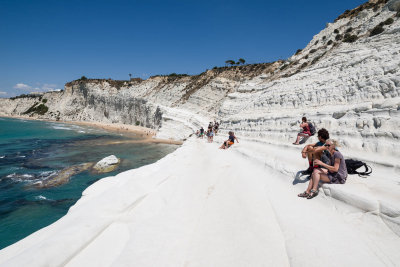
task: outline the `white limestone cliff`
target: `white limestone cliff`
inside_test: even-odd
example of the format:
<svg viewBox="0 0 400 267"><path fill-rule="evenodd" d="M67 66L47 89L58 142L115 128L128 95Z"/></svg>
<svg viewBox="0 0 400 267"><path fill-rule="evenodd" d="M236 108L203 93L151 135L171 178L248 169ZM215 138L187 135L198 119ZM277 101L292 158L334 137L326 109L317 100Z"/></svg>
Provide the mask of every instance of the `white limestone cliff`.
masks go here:
<svg viewBox="0 0 400 267"><path fill-rule="evenodd" d="M222 133L232 129L241 141L227 154L197 140L190 139L178 150L155 164L105 179L89 187L82 198L63 219L16 244L0 252L0 265L18 266L29 263L29 257L39 250L46 251L45 256L36 260L34 265L91 265L102 266L134 264L140 266L234 266L289 265L333 266L344 265L397 266L400 261L396 249L400 244L400 37L399 0L376 0L345 13L315 36L305 48L285 61L209 70L197 76L183 77L153 77L143 81L122 82L106 80L75 81L66 84L64 92L45 93L49 110L43 115L30 115L36 118L140 124L157 130L160 138L185 139L197 129L215 119L221 122ZM345 156L364 160L374 168L373 175L367 179L351 176L345 185L324 185L321 190L322 202L300 203L295 194L304 189L304 182L297 173L308 165L300 157L300 148L292 145L302 116L306 116L319 128L325 128L343 145L340 149ZM20 115L37 102L38 98L0 99L0 115ZM383 32L371 37L371 31L383 21ZM83 237L68 237L69 233L85 230ZM265 208L269 217L265 218L257 212ZM110 251L107 257L97 257L99 252ZM70 226L81 217L86 218L79 224ZM64 251L60 259L52 256L60 251ZM64 241L55 246L60 235ZM224 139L220 136L215 139L220 142ZM307 142L314 142L317 138L313 137ZM329 225L327 230L320 225ZM332 251L333 246L340 255Z"/></svg>

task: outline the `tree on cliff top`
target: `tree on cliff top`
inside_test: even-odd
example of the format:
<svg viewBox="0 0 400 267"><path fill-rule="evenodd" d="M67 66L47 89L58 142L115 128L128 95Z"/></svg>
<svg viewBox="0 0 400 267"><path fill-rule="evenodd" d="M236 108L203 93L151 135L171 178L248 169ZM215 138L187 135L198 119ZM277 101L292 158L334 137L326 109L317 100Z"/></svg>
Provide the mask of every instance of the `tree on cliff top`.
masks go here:
<svg viewBox="0 0 400 267"><path fill-rule="evenodd" d="M228 60L224 62L227 64L233 65L232 66L236 64L235 61L231 60Z"/></svg>

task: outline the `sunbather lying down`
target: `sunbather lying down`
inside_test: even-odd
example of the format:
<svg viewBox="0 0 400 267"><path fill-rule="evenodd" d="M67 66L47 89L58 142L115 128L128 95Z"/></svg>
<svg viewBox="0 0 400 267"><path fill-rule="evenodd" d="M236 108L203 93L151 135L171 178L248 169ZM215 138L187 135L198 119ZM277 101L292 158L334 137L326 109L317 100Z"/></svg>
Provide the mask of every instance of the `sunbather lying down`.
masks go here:
<svg viewBox="0 0 400 267"><path fill-rule="evenodd" d="M238 143L239 143L239 142L236 136L235 136L233 131L229 131L229 135L228 140L224 141L225 142L221 145L220 149L226 149L233 145L235 141L235 138Z"/></svg>

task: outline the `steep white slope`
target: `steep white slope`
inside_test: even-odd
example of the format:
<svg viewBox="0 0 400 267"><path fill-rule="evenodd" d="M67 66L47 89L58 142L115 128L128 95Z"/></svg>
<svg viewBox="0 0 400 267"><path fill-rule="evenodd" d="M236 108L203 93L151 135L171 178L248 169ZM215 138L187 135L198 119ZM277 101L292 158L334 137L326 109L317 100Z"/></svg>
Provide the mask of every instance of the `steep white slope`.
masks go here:
<svg viewBox="0 0 400 267"><path fill-rule="evenodd" d="M207 144L205 140L191 139L175 152L154 164L101 180L87 189L83 196L64 218L0 252L0 266L60 266L280 266L336 266L340 265L395 266L400 260L396 248L400 246L400 240L378 217L320 196L319 201L300 199L295 195L304 189L304 183L293 186L286 176L242 156L239 151L243 143L229 151L217 150L217 144Z"/></svg>

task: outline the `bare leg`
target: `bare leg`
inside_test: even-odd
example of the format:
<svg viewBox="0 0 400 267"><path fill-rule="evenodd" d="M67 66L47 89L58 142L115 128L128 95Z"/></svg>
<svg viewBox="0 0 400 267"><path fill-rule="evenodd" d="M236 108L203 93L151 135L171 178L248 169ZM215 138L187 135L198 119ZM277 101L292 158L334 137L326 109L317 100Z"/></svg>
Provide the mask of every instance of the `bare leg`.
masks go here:
<svg viewBox="0 0 400 267"><path fill-rule="evenodd" d="M297 138L295 143L292 144L300 145L299 144L299 142L301 137L305 137L309 135L306 135L308 134L298 133Z"/></svg>
<svg viewBox="0 0 400 267"><path fill-rule="evenodd" d="M308 186L306 190L306 193L310 194L311 190L313 187L313 180L315 179L311 178L309 182ZM313 178L313 173L312 176Z"/></svg>
<svg viewBox="0 0 400 267"><path fill-rule="evenodd" d="M330 181L327 174L326 175L327 170L319 168L315 170L314 169L311 180L313 180L313 183L312 188L315 192L318 188L318 185L320 180L326 183L329 183Z"/></svg>
<svg viewBox="0 0 400 267"><path fill-rule="evenodd" d="M321 154L322 156L323 151L318 151L313 153L314 157L314 159L321 159Z"/></svg>

